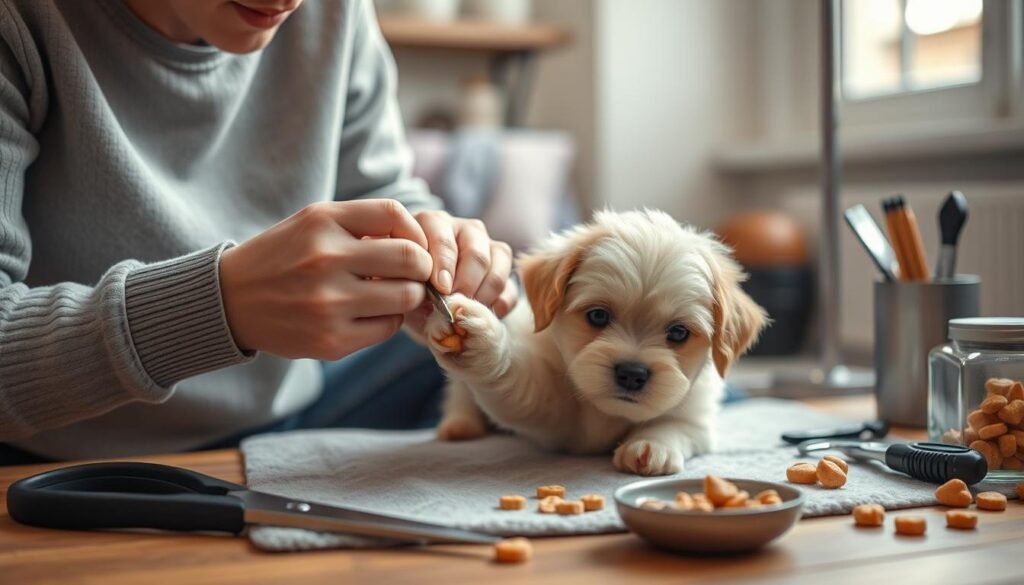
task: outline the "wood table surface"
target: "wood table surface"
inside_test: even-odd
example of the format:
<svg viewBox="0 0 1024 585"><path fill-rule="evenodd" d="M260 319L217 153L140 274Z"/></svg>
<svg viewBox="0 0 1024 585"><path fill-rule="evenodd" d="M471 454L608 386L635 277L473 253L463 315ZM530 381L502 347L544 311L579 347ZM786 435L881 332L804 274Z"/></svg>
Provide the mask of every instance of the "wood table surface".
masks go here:
<svg viewBox="0 0 1024 585"><path fill-rule="evenodd" d="M1024 566L1015 555L1024 551L1024 504L1013 499L1005 512L979 512L979 528L973 532L946 529L943 508L930 508L888 512L884 529L855 528L849 516L803 519L790 533L758 553L730 557L682 556L659 552L629 534L534 539L535 558L527 564L511 566L493 564L488 546L454 545L385 550L341 550L298 553L268 553L257 550L244 538L207 535L181 535L116 532L76 532L38 529L15 524L6 513L6 489L14 480L55 466L35 465L0 468L0 584L72 583L139 584L373 583L379 585L403 583L486 584L527 583L564 585L614 583L766 583L833 585L844 583L938 584L1024 583ZM235 482L244 481L238 451L221 451L142 457L136 459L182 466ZM812 406L862 419L872 417L873 406L868 397L808 401ZM929 520L926 537L898 537L893 534L892 517L903 514L922 514Z"/></svg>

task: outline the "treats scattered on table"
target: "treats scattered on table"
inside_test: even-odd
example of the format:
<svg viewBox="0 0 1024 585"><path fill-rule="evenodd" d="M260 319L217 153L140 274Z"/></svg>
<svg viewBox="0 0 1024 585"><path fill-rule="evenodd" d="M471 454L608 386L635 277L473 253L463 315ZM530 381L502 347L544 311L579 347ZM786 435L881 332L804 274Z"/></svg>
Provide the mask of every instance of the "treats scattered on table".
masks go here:
<svg viewBox="0 0 1024 585"><path fill-rule="evenodd" d="M788 481L799 484L814 484L818 481L816 468L814 464L804 462L794 464L787 469L786 473Z"/></svg>
<svg viewBox="0 0 1024 585"><path fill-rule="evenodd" d="M532 545L528 539L520 537L515 537L501 540L494 545L494 557L496 562L501 563L523 563L530 559L532 555Z"/></svg>
<svg viewBox="0 0 1024 585"><path fill-rule="evenodd" d="M925 534L927 525L925 517L908 515L906 516L900 516L895 518L895 533L907 536L920 536Z"/></svg>
<svg viewBox="0 0 1024 585"><path fill-rule="evenodd" d="M581 496L580 501L583 503L585 511L598 511L603 509L605 501L603 496L594 494L590 494Z"/></svg>
<svg viewBox="0 0 1024 585"><path fill-rule="evenodd" d="M818 483L823 487L829 489L836 489L842 487L847 482L847 475L841 467L828 458L822 458L819 462L816 468L816 475Z"/></svg>
<svg viewBox="0 0 1024 585"><path fill-rule="evenodd" d="M1007 498L1003 494L996 492L982 492L977 494L976 502L978 509L993 511L1002 511L1006 509L1007 503Z"/></svg>
<svg viewBox="0 0 1024 585"><path fill-rule="evenodd" d="M566 501L564 500L556 503L555 508L559 515L578 515L584 513L584 504L580 501Z"/></svg>
<svg viewBox="0 0 1024 585"><path fill-rule="evenodd" d="M548 485L546 486L539 486L536 491L536 496L539 498L543 498L551 496L557 496L561 498L565 498L566 491L565 487L560 485Z"/></svg>
<svg viewBox="0 0 1024 585"><path fill-rule="evenodd" d="M978 515L974 512L959 510L951 510L946 512L947 527L951 528L967 530L975 529L978 521Z"/></svg>
<svg viewBox="0 0 1024 585"><path fill-rule="evenodd" d="M882 526L884 522L885 512L884 508L880 505L876 504L864 504L856 506L853 510L853 515L856 525L867 527L878 527Z"/></svg>
<svg viewBox="0 0 1024 585"><path fill-rule="evenodd" d="M557 504L563 501L562 497L553 495L542 498L541 499L538 505L538 510L540 513L551 514L556 513L557 509Z"/></svg>
<svg viewBox="0 0 1024 585"><path fill-rule="evenodd" d="M506 495L499 498L499 508L502 510L521 510L525 508L526 502L526 498L520 495Z"/></svg>
<svg viewBox="0 0 1024 585"><path fill-rule="evenodd" d="M843 459L837 456L831 455L825 455L822 459L832 462L840 468L844 474L848 474L849 470L848 463Z"/></svg>
<svg viewBox="0 0 1024 585"><path fill-rule="evenodd" d="M935 496L939 503L948 506L966 508L973 502L973 497L965 482L959 479L952 479L937 488L935 492Z"/></svg>

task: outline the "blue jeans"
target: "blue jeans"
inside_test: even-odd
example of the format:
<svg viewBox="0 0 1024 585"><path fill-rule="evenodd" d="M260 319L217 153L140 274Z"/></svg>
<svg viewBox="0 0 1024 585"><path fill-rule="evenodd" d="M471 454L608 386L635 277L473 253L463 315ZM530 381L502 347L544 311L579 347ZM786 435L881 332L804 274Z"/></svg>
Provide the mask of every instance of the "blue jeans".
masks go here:
<svg viewBox="0 0 1024 585"><path fill-rule="evenodd" d="M415 343L403 332L387 341L359 351L339 361L323 363L324 387L321 397L302 410L270 425L254 428L201 448L206 449L236 447L243 438L254 434L312 428L418 429L433 427L439 419L444 375L427 349ZM42 458L0 443L0 465L26 464L47 461ZM727 383L725 402L732 402L746 397L743 391Z"/></svg>

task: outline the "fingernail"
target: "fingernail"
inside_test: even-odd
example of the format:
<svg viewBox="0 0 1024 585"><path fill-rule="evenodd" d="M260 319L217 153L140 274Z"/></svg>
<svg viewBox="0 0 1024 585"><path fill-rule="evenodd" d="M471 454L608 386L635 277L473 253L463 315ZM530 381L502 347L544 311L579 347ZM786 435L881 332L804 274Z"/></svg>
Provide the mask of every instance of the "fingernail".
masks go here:
<svg viewBox="0 0 1024 585"><path fill-rule="evenodd" d="M451 273L447 270L441 270L438 275L438 284L442 291L446 293L450 293L452 289L453 281Z"/></svg>

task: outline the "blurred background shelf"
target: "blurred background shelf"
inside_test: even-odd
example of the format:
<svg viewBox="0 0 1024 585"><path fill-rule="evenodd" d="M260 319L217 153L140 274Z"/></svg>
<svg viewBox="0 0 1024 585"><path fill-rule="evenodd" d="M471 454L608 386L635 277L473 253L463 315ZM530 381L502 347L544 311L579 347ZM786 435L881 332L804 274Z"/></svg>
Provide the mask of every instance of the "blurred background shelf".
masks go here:
<svg viewBox="0 0 1024 585"><path fill-rule="evenodd" d="M503 24L478 20L461 20L439 23L397 16L381 16L380 21L381 29L385 38L392 47L413 48L423 48L513 53L518 52L545 50L562 46L570 42L570 33L566 30L554 25L534 23L518 25Z"/></svg>

